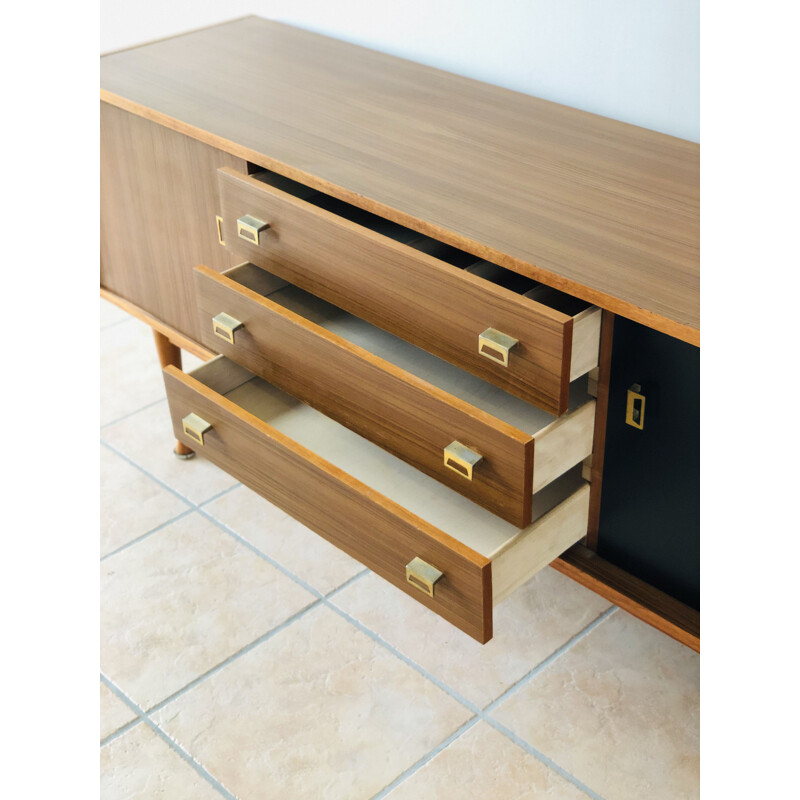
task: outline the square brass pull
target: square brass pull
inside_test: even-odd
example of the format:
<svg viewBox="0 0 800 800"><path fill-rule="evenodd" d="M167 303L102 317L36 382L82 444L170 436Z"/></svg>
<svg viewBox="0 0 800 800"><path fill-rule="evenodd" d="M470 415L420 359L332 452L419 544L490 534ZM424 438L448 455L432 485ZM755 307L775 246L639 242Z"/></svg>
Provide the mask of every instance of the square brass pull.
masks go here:
<svg viewBox="0 0 800 800"><path fill-rule="evenodd" d="M237 232L239 237L253 244L260 245L260 234L271 226L268 223L250 215L245 215L237 220Z"/></svg>
<svg viewBox="0 0 800 800"><path fill-rule="evenodd" d="M194 413L191 413L182 419L182 424L183 432L198 445L204 445L204 436L208 431L212 429L212 425Z"/></svg>
<svg viewBox="0 0 800 800"><path fill-rule="evenodd" d="M406 578L408 583L433 598L435 584L443 577L443 573L417 556L406 566Z"/></svg>
<svg viewBox="0 0 800 800"><path fill-rule="evenodd" d="M212 323L214 334L231 344L235 344L235 332L243 328L244 324L226 313L223 312L212 318Z"/></svg>
<svg viewBox="0 0 800 800"><path fill-rule="evenodd" d="M519 340L505 334L492 328L487 328L478 338L478 348L479 354L506 367L508 366L509 354L510 350L517 344Z"/></svg>
<svg viewBox="0 0 800 800"><path fill-rule="evenodd" d="M482 459L481 455L457 441L454 441L444 449L444 465L454 471L471 481L473 477L473 469Z"/></svg>

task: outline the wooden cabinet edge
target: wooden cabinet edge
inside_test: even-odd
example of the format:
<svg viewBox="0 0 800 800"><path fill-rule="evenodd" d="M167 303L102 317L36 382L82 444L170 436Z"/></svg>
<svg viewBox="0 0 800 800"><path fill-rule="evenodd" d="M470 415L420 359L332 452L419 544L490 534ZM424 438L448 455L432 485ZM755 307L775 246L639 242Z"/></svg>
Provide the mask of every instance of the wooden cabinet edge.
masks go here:
<svg viewBox="0 0 800 800"><path fill-rule="evenodd" d="M334 183L276 160L263 153L243 146L105 89L100 89L101 101L162 125L229 154L260 166L377 215L485 259L651 328L698 347L700 343L700 329L671 317L641 308L574 280L566 279L557 273L483 245L440 226L430 223L358 194Z"/></svg>
<svg viewBox="0 0 800 800"><path fill-rule="evenodd" d="M166 324L149 314L137 305L101 286L100 291L101 298L115 305L135 318L146 324L156 331L164 335L174 344L206 362L218 354L187 336L173 327Z"/></svg>
<svg viewBox="0 0 800 800"><path fill-rule="evenodd" d="M589 465L591 484L589 519L585 544L591 550L596 550L598 543L600 510L605 449L606 428L608 419L608 412L613 334L615 315L604 310L601 317L598 365L597 369L595 417L591 461Z"/></svg>
<svg viewBox="0 0 800 800"><path fill-rule="evenodd" d="M695 651L700 653L700 613L598 556L584 545L576 544L551 563L551 567L613 603L623 610L640 619Z"/></svg>

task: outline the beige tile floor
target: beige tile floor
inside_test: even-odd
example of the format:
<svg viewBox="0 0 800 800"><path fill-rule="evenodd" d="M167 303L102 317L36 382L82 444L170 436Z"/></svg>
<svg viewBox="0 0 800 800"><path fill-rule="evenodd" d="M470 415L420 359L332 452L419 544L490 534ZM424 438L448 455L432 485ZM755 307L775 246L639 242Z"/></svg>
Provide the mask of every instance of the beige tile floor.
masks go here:
<svg viewBox="0 0 800 800"><path fill-rule="evenodd" d="M551 800L676 800L699 797L699 656L548 568L496 608L494 640L482 647L199 457L185 463L174 458L168 413L152 338L148 328L101 300L101 601L100 750L102 798L352 800L446 800L544 798ZM187 369L199 362L187 356Z"/></svg>

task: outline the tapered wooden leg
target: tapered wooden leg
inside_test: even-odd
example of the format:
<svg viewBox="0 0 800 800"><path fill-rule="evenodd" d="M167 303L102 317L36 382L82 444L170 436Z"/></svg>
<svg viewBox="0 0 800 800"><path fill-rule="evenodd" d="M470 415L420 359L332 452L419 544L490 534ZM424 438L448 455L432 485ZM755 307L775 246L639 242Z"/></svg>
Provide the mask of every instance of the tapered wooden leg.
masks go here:
<svg viewBox="0 0 800 800"><path fill-rule="evenodd" d="M171 365L181 369L182 365L182 357L180 348L173 343L163 334L156 330L153 330L154 338L159 359L162 368ZM194 457L195 453L183 443L176 440L176 445L173 452L179 459L188 459Z"/></svg>

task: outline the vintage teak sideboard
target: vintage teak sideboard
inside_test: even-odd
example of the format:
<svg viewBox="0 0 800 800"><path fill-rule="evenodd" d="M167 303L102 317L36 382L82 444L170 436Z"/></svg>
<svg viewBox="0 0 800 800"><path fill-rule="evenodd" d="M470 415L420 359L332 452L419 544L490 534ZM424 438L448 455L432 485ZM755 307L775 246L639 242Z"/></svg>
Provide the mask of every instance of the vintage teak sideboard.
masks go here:
<svg viewBox="0 0 800 800"><path fill-rule="evenodd" d="M180 456L199 453L477 640L491 639L493 606L548 564L695 649L699 649L699 148L696 144L458 76L277 23L250 17L104 56L101 61L101 294L153 327ZM182 348L207 362L190 374L180 371Z"/></svg>

